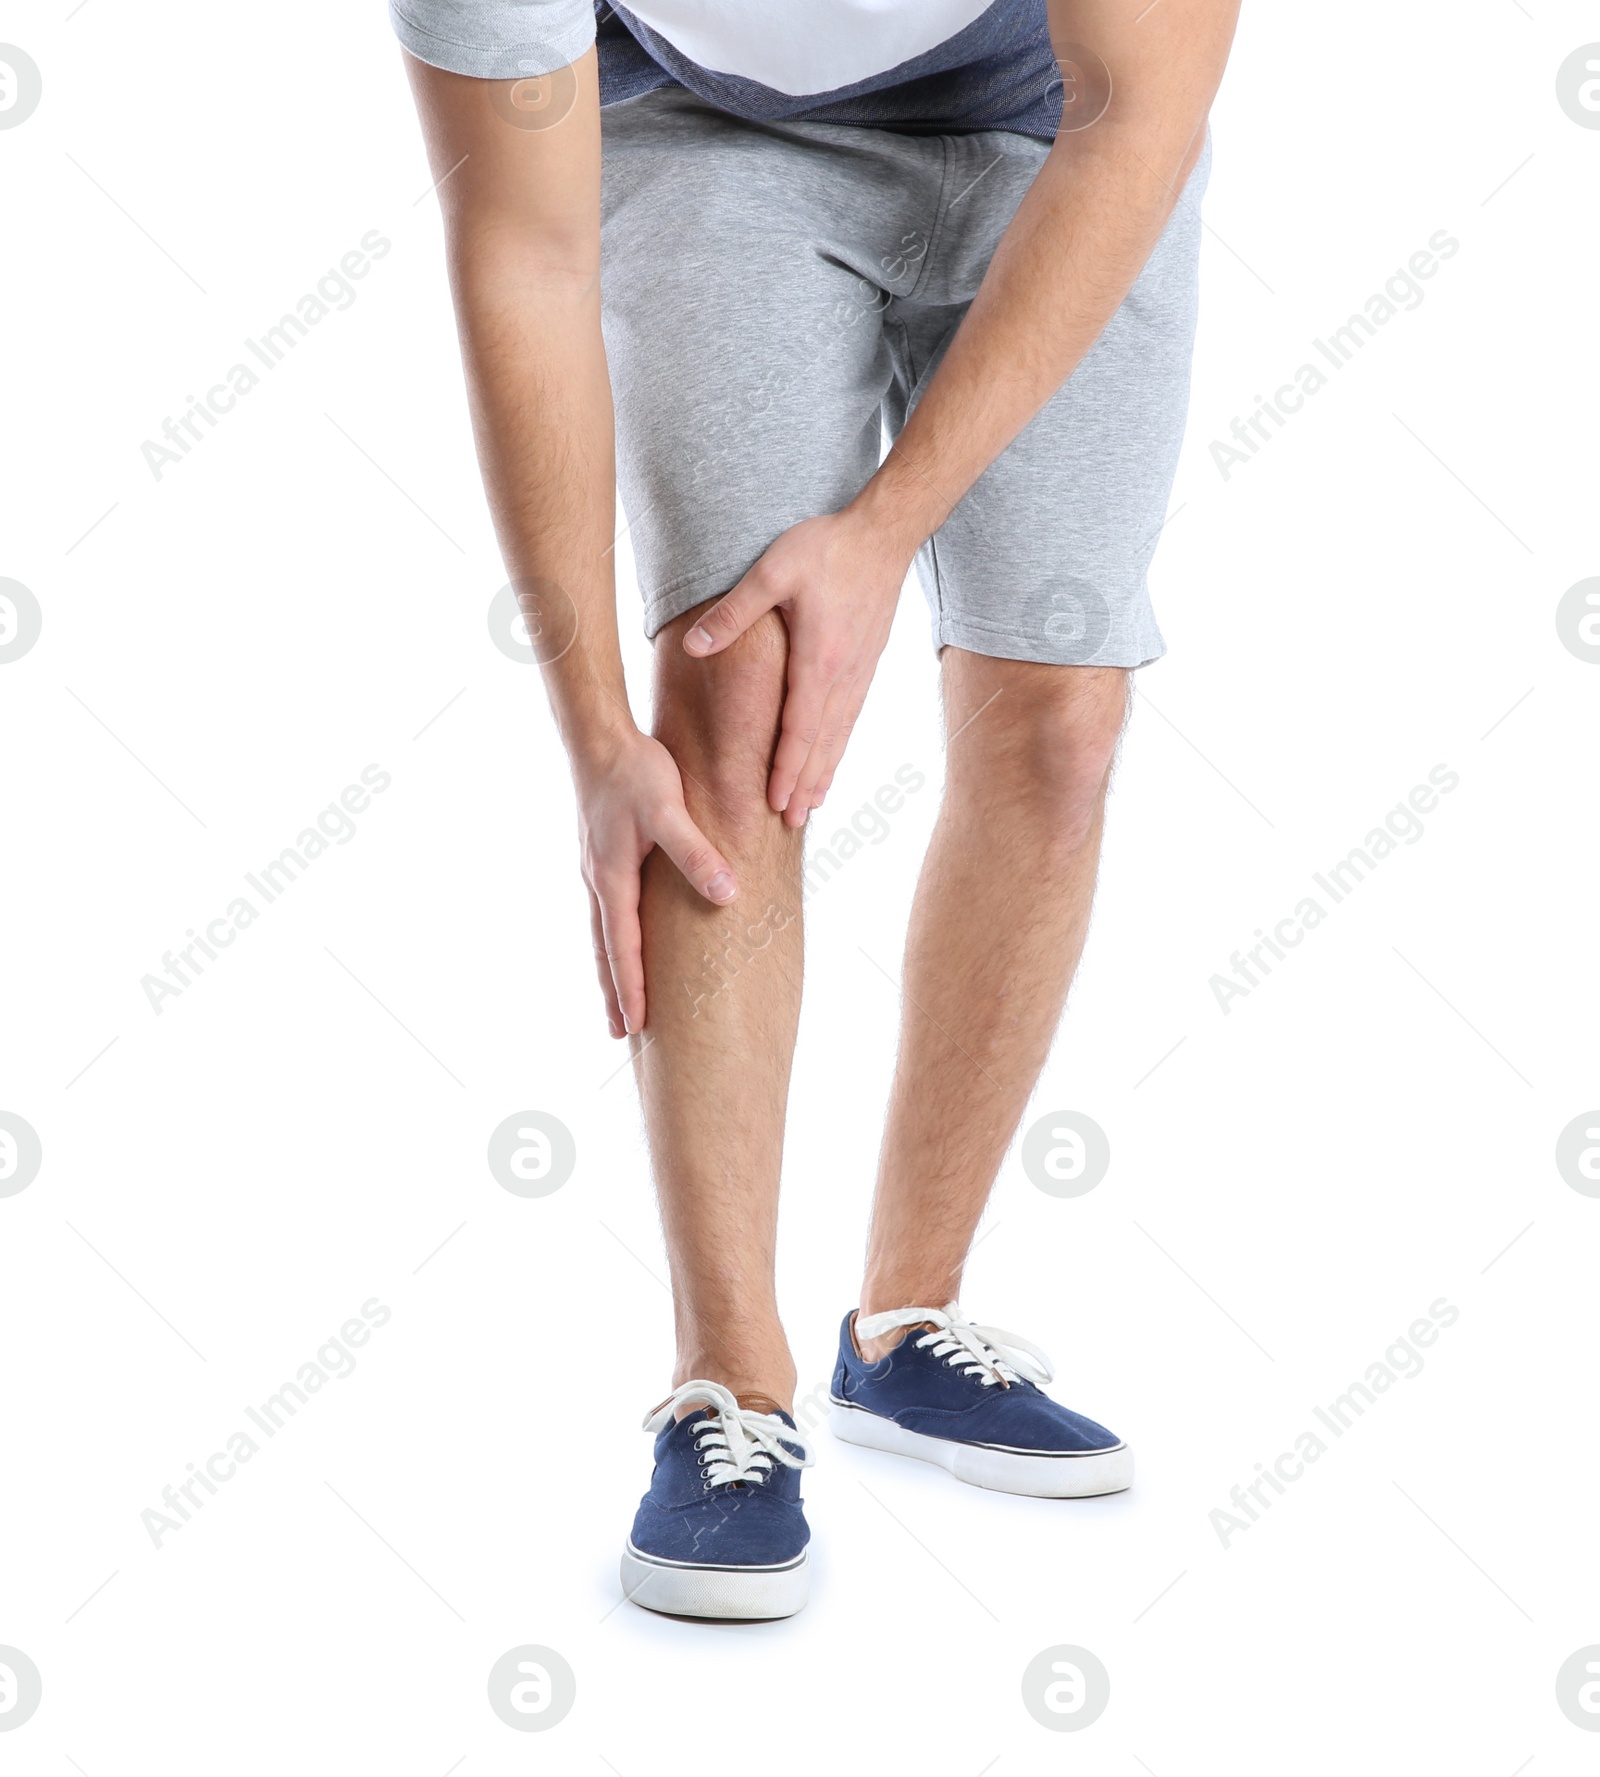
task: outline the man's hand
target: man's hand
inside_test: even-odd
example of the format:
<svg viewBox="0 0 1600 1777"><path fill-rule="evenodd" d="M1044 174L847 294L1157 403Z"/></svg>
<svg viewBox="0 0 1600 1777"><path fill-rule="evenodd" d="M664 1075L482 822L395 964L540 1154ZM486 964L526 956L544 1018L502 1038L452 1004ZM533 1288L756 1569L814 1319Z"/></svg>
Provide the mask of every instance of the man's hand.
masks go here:
<svg viewBox="0 0 1600 1777"><path fill-rule="evenodd" d="M642 1029L646 1012L639 905L641 864L653 848L660 847L698 893L719 907L735 899L738 887L730 866L688 815L680 774L665 746L634 730L618 747L602 756L574 755L574 774L579 814L582 874L589 891L595 957L612 1037Z"/></svg>
<svg viewBox="0 0 1600 1777"><path fill-rule="evenodd" d="M733 589L688 632L682 645L691 656L705 657L723 650L767 611L777 609L786 621L790 641L786 698L768 791L769 804L793 828L803 824L811 808L821 805L859 713L890 630L896 603L915 547L869 523L864 514L851 509L805 521L781 535Z"/></svg>

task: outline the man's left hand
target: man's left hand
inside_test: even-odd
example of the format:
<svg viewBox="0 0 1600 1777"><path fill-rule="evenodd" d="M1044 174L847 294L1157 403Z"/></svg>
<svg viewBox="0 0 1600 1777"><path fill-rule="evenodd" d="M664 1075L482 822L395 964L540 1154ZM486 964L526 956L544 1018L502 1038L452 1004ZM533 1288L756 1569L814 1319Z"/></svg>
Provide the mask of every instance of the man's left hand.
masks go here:
<svg viewBox="0 0 1600 1777"><path fill-rule="evenodd" d="M857 510L807 519L781 535L729 593L709 609L686 635L683 646L691 656L705 657L722 651L768 610L779 610L788 628L790 645L781 729L768 788L769 805L793 828L803 824L811 808L821 805L859 713L890 630L896 603L911 561L905 544Z"/></svg>

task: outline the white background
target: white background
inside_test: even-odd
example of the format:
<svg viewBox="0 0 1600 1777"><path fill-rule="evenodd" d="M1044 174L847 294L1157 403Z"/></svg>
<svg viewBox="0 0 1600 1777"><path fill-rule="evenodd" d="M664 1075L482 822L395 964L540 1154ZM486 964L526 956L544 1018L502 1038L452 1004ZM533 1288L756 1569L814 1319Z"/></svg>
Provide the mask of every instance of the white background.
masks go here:
<svg viewBox="0 0 1600 1777"><path fill-rule="evenodd" d="M1153 585L1171 656L1144 675L1116 786L1095 928L1067 1021L1029 1117L1076 1108L1108 1131L1112 1169L1088 1197L1047 1198L1008 1159L964 1295L969 1312L1032 1336L1056 1357L1061 1398L1115 1425L1139 1454L1132 1493L1079 1504L1005 1498L818 1437L812 1605L787 1624L696 1627L618 1605L617 1553L649 1466L639 1420L669 1381L669 1301L635 1098L592 982L566 775L535 674L495 650L484 615L502 579L471 454L430 184L397 52L377 7L4 4L0 30L44 71L38 113L0 138L7 324L1 564L43 607L40 643L0 674L6 906L1 1104L40 1133L41 1174L0 1206L1 1636L44 1674L40 1710L1 1745L14 1772L618 1772L753 1766L1107 1773L1592 1770L1600 1746L1557 1710L1556 1669L1600 1634L1594 1499L1597 1202L1562 1182L1556 1135L1596 1103L1593 770L1600 671L1561 647L1553 614L1564 589L1596 571L1593 329L1600 138L1558 108L1556 67L1600 31L1600 12L1558 0L1249 8L1218 108L1191 430ZM825 1386L838 1317L851 1304L896 1023L897 952L940 778L934 663L911 595L827 811L847 816L908 761L929 784L810 904L809 973L786 1171L780 1289L806 1395ZM1226 481L1207 448L1441 228L1461 250L1330 386ZM158 482L139 448L373 228L393 250L287 360ZM1259 989L1220 1012L1208 981L1442 762L1461 784ZM158 1016L139 984L373 762L393 779L337 845ZM140 1520L373 1296L393 1314L335 1381L157 1550ZM1440 1296L1460 1319L1327 1455L1225 1549L1209 1519ZM577 1674L577 1706L548 1733L514 1734L487 1706L489 1666L523 1642L556 1648ZM578 1143L572 1180L535 1202L500 1189L483 1158L490 1130L524 1108L559 1116ZM1053 1644L1089 1647L1111 1673L1109 1709L1064 1739L1023 1710L1021 1670ZM635 699L647 667L625 547L619 600Z"/></svg>

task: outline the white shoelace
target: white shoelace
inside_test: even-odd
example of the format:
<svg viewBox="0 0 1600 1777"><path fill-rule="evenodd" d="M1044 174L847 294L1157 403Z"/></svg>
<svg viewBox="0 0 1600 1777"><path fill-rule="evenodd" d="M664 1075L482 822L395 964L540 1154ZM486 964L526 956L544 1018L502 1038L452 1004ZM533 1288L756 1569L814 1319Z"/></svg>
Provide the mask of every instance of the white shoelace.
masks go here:
<svg viewBox="0 0 1600 1777"><path fill-rule="evenodd" d="M941 1310L925 1307L909 1307L855 1319L855 1333L870 1339L900 1328L929 1323L933 1329L914 1341L918 1348L931 1347L932 1355L960 1368L963 1374L977 1376L986 1388L1024 1378L1041 1385L1053 1380L1052 1363L1042 1350L1014 1333L969 1321L954 1301Z"/></svg>
<svg viewBox="0 0 1600 1777"><path fill-rule="evenodd" d="M812 1465L814 1458L805 1439L779 1416L742 1408L734 1394L723 1386L708 1380L689 1380L644 1419L644 1430L657 1434L677 1417L677 1408L694 1402L706 1405L714 1416L700 1422L695 1429L695 1446L707 1488L732 1482L763 1483L771 1473L774 1460L794 1469Z"/></svg>

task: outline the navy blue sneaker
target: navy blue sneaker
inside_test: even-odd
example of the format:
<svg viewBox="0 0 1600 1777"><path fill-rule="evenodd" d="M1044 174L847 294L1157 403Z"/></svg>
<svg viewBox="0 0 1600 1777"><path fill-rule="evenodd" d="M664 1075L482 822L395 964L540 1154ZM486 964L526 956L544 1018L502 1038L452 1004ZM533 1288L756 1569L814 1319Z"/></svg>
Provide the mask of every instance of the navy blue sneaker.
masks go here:
<svg viewBox="0 0 1600 1777"><path fill-rule="evenodd" d="M657 1433L653 1480L640 1505L621 1563L622 1585L630 1601L660 1612L703 1618L762 1619L785 1617L800 1611L808 1596L808 1531L800 1493L799 1470L814 1459L790 1416L780 1411L769 1414L742 1408L730 1390L710 1380L687 1381L645 1419L644 1429ZM676 1420L679 1406L704 1401L703 1410Z"/></svg>
<svg viewBox="0 0 1600 1777"><path fill-rule="evenodd" d="M1035 1346L1003 1330L971 1323L953 1302L941 1310L917 1307L844 1320L831 1392L830 1423L835 1434L846 1441L939 1464L961 1480L988 1489L1045 1497L1080 1497L1126 1490L1134 1478L1132 1452L1113 1432L1055 1402L1035 1384L1052 1380L1050 1361ZM880 1361L868 1364L856 1348L855 1333L876 1338L900 1327L926 1329L917 1337L907 1336Z"/></svg>

